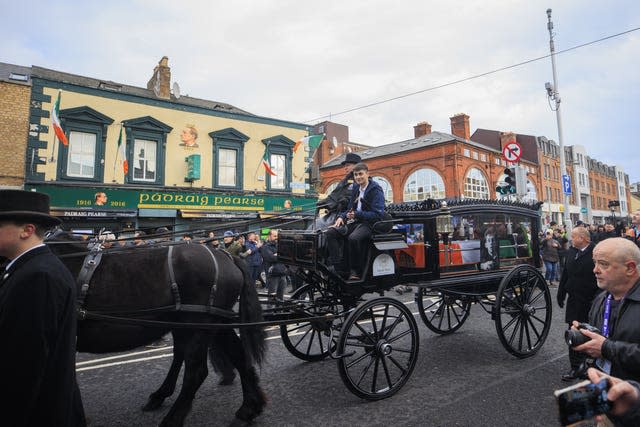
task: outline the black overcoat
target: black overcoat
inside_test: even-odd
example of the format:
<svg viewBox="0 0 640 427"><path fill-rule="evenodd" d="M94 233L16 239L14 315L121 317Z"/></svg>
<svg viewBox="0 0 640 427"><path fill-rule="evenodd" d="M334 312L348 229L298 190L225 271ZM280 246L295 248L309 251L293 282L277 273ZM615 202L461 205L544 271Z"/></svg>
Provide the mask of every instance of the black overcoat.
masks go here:
<svg viewBox="0 0 640 427"><path fill-rule="evenodd" d="M593 272L594 264L592 257L595 244L591 243L584 251L571 247L567 252L566 259L566 263L563 270L557 294L558 301L563 301L568 294L568 298L566 303L565 320L569 324L574 320L587 323L589 310L594 299L600 290L597 285L596 277Z"/></svg>
<svg viewBox="0 0 640 427"><path fill-rule="evenodd" d="M75 374L76 306L75 281L69 271L55 255L45 245L31 250L21 256L0 278L0 377L4 398L0 400L0 423L9 426L72 426L85 425L84 413Z"/></svg>

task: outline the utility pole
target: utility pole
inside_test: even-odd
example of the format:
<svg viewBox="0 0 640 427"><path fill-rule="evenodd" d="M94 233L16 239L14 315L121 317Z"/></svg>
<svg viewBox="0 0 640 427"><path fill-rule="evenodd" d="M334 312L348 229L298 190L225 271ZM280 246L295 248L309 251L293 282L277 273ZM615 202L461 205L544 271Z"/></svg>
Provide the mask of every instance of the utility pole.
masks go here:
<svg viewBox="0 0 640 427"><path fill-rule="evenodd" d="M548 19L547 27L550 35L550 47L553 76L553 85L547 82L545 86L549 98L555 102L555 109L557 121L558 135L560 154L560 160L561 176L569 175L566 165L565 154L563 142L563 137L561 115L560 107L561 99L559 94L555 60L555 52L553 28L553 23L551 19L552 8L546 11ZM565 227L568 234L571 230L572 226L569 208L568 197L564 190L564 178L563 180L563 216Z"/></svg>

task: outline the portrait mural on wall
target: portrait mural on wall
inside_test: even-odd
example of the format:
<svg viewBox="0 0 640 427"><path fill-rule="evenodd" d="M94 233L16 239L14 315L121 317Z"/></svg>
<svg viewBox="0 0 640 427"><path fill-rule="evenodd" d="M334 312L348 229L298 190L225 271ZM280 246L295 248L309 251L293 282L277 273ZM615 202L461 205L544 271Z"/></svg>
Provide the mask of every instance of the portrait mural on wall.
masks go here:
<svg viewBox="0 0 640 427"><path fill-rule="evenodd" d="M96 192L94 196L94 204L98 206L103 206L107 204L107 194L104 192Z"/></svg>
<svg viewBox="0 0 640 427"><path fill-rule="evenodd" d="M198 136L198 132L194 124L187 124L184 128L181 133L181 141L180 146L197 148L198 146L196 141Z"/></svg>

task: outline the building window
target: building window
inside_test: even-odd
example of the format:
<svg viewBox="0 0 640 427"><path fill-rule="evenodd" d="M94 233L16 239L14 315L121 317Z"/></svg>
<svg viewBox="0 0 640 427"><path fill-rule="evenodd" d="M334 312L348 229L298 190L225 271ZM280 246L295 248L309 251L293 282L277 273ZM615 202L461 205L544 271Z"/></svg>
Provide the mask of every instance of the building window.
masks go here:
<svg viewBox="0 0 640 427"><path fill-rule="evenodd" d="M141 183L155 185L164 185L165 152L164 148L167 139L167 135L173 128L149 116L123 121L123 125L126 130L127 140L127 157L130 161L129 171L125 179L125 183ZM182 161L180 165L185 164Z"/></svg>
<svg viewBox="0 0 640 427"><path fill-rule="evenodd" d="M500 165L501 163L501 162L500 158L496 157L494 160L494 161L496 165Z"/></svg>
<svg viewBox="0 0 640 427"><path fill-rule="evenodd" d="M375 176L371 179L377 183L382 187L384 194L386 204L387 203L392 203L393 201L393 191L391 185L385 178L379 176Z"/></svg>
<svg viewBox="0 0 640 427"><path fill-rule="evenodd" d="M250 138L232 127L221 130L209 133L213 143L213 187L217 188L232 189L243 189L243 171L244 145Z"/></svg>
<svg viewBox="0 0 640 427"><path fill-rule="evenodd" d="M157 161L157 141L150 140L136 139L134 142L133 154L134 152L133 171L133 181L148 182L154 183L156 181Z"/></svg>
<svg viewBox="0 0 640 427"><path fill-rule="evenodd" d="M96 140L96 134L83 132L71 131L69 137L69 143L66 169L68 177L81 178L95 178Z"/></svg>
<svg viewBox="0 0 640 427"><path fill-rule="evenodd" d="M295 142L281 134L270 138L263 139L262 141L267 152L271 168L276 175L266 174L266 184L267 190L287 191L291 191L292 171L292 148Z"/></svg>
<svg viewBox="0 0 640 427"><path fill-rule="evenodd" d="M480 160L484 162L488 161L487 160L487 155L485 154L480 154Z"/></svg>
<svg viewBox="0 0 640 427"><path fill-rule="evenodd" d="M229 149L220 149L218 152L218 185L234 187L236 186L236 178L237 166L236 162L237 156L237 150Z"/></svg>
<svg viewBox="0 0 640 427"><path fill-rule="evenodd" d="M527 194L523 197L523 201L536 202L537 200L537 194L535 185L528 178L527 181Z"/></svg>
<svg viewBox="0 0 640 427"><path fill-rule="evenodd" d="M281 154L270 154L270 164L271 168L275 174L275 176L270 176L270 188L273 189L285 190L285 179L286 171L285 156Z"/></svg>
<svg viewBox="0 0 640 427"><path fill-rule="evenodd" d="M424 200L428 198L440 199L445 197L445 185L443 180L437 172L431 169L425 169L427 168L417 170L409 176L404 187L403 196L403 201L411 201Z"/></svg>
<svg viewBox="0 0 640 427"><path fill-rule="evenodd" d="M63 127L67 133L68 145L60 144L58 152L57 173L58 179L62 181L83 181L102 182L104 178L104 157L108 127L113 123L112 119L89 107L84 106L60 111L60 116Z"/></svg>
<svg viewBox="0 0 640 427"><path fill-rule="evenodd" d="M480 199L489 199L489 191L486 179L480 170L476 168L471 168L468 173L465 179L464 190L464 196L466 197Z"/></svg>
<svg viewBox="0 0 640 427"><path fill-rule="evenodd" d="M470 157L470 150L465 148L464 150L463 148L463 155L466 157Z"/></svg>
<svg viewBox="0 0 640 427"><path fill-rule="evenodd" d="M472 153L473 159L478 160L478 152L473 151L475 152Z"/></svg>

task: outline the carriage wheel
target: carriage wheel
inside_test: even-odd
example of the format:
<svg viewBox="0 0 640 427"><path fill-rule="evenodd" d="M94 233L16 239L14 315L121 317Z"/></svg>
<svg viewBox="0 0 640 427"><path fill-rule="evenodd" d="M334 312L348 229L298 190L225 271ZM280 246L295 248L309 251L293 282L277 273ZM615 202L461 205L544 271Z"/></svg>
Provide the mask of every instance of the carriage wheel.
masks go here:
<svg viewBox="0 0 640 427"><path fill-rule="evenodd" d="M459 296L450 294L443 293L437 290L433 290L422 288L415 298L418 306L420 315L425 325L432 331L438 334L444 335L449 334L454 332L462 326L468 317L471 309L471 301L468 299L463 299Z"/></svg>
<svg viewBox="0 0 640 427"><path fill-rule="evenodd" d="M341 378L349 390L359 397L370 400L378 400L392 396L405 384L414 369L418 353L419 341L417 325L412 314L402 302L389 298L376 298L363 303L352 312L343 323L338 343L338 367Z"/></svg>
<svg viewBox="0 0 640 427"><path fill-rule="evenodd" d="M541 348L545 341L551 326L552 307L550 291L544 278L539 271L528 265L519 265L510 271L500 282L493 311L497 333L502 344L508 352L519 358L524 358L532 356Z"/></svg>
<svg viewBox="0 0 640 427"><path fill-rule="evenodd" d="M289 352L296 357L306 361L318 361L327 357L331 350L335 348L335 340L332 340L331 328L333 321L314 320L306 322L302 321L280 326L280 332L283 343ZM332 298L325 295L324 291L311 284L305 284L292 294L291 300L304 301L304 313L313 316L324 314L337 311ZM299 311L294 311L294 316L298 317Z"/></svg>

